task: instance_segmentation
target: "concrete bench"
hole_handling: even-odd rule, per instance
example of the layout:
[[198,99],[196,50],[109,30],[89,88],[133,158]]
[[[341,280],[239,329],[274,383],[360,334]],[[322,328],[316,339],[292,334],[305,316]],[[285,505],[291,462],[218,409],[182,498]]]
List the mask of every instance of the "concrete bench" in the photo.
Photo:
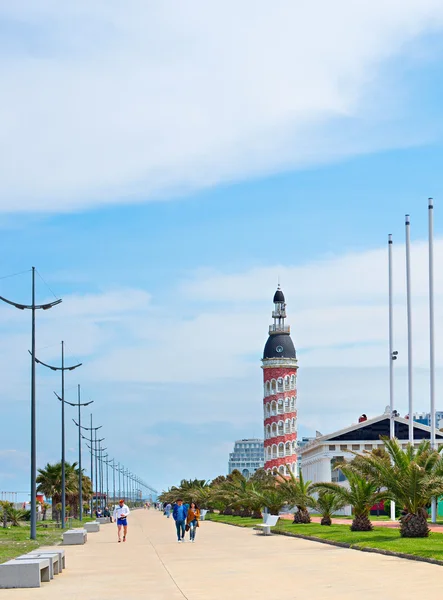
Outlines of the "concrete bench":
[[54,553],[58,554],[59,558],[59,564],[60,572],[64,569],[66,568],[65,555],[65,551],[64,549],[59,547],[60,546],[54,546],[50,547],[41,547],[34,551],[30,552],[30,554],[37,553],[50,553],[48,554]]
[[208,510],[204,509],[203,508],[200,512],[200,518],[203,522],[205,519],[205,517],[208,512]]
[[84,527],[85,529],[88,533],[99,532],[100,530],[100,524],[97,520],[97,522],[91,522],[85,523]]
[[84,529],[76,529],[72,530],[68,530],[63,533],[63,545],[84,545],[87,541],[87,531]]
[[268,514],[266,516],[265,514],[264,522],[255,526],[263,530],[263,534],[266,535],[270,535],[271,531],[270,532],[270,528],[275,526],[280,516],[276,515],[272,515]]
[[50,579],[54,579],[54,575],[58,575],[60,571],[59,562],[59,557],[57,553],[48,553],[30,552],[30,553],[15,558],[15,560],[19,560],[40,559],[40,558],[49,560],[49,565]]
[[109,517],[99,517],[95,520],[100,524],[107,524],[111,522],[111,518]]
[[29,558],[25,560],[12,560],[0,565],[0,589],[25,588],[40,587],[42,582],[50,582],[50,561],[46,558]]

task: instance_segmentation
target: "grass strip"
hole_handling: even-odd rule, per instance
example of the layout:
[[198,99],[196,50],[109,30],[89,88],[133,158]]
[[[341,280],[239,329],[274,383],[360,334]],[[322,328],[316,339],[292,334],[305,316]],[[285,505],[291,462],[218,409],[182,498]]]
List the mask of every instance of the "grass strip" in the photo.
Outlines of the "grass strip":
[[[39,522],[37,525],[37,540],[30,540],[30,525],[23,525],[18,527],[0,528],[0,563],[5,562],[26,553],[36,549],[40,546],[46,545],[47,546],[58,544],[62,541],[62,529],[56,527],[56,523],[47,521],[49,522]],[[81,527],[82,523],[77,520],[73,520],[70,527]],[[89,518],[85,518],[84,522],[94,520]],[[49,527],[42,527],[43,523]]]
[[[371,532],[352,532],[349,526],[343,525],[322,526],[316,523],[301,525],[293,525],[290,520],[280,519],[277,525],[272,532],[315,541],[320,541],[354,549],[368,551],[375,551],[392,554],[406,558],[413,558],[443,565],[443,534],[431,532],[429,538],[401,538],[399,529],[376,527]],[[263,520],[212,514],[206,514],[206,520],[245,527],[253,527]]]

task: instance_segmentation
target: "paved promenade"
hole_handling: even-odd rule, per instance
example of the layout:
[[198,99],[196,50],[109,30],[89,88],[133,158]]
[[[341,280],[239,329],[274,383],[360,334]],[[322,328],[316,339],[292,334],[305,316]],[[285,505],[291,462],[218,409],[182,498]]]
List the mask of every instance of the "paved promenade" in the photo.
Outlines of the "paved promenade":
[[123,600],[304,600],[370,600],[388,598],[392,600],[413,600],[430,597],[440,598],[443,575],[443,567],[333,547],[318,543],[281,536],[263,537],[252,530],[207,522],[203,522],[197,533],[196,543],[177,544],[172,518],[168,520],[160,513],[152,509],[135,511],[130,517],[130,532],[126,543],[116,543],[116,525],[105,525],[99,534],[90,534],[86,546],[66,547],[67,569],[50,583],[43,584],[41,588],[24,590],[0,590],[0,600]]

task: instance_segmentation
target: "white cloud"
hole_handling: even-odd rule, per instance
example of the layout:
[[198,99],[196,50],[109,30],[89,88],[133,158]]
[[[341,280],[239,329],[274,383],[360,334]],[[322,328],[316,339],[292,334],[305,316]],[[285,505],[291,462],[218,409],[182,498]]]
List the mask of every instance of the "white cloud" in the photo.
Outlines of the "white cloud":
[[170,0],[155,4],[134,0],[124,3],[80,0],[69,4],[48,0],[38,3],[27,0],[2,5],[0,19],[7,34],[0,45],[1,98],[0,119],[3,143],[0,158],[0,172],[5,194],[0,196],[0,211],[64,211],[101,203],[150,199],[172,192],[198,188],[226,181],[340,158],[350,154],[421,141],[431,133],[422,122],[419,135],[411,123],[401,132],[396,124],[407,112],[399,85],[386,86],[380,70],[392,58],[408,52],[408,43],[443,26],[443,6],[440,0],[376,0],[364,3],[350,0],[301,2],[277,1],[271,5],[263,0],[210,2]]

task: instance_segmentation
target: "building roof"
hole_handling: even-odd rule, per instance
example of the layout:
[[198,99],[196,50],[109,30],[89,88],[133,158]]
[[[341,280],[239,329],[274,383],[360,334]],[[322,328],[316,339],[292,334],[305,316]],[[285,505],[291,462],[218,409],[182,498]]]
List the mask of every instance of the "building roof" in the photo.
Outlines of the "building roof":
[[[323,436],[319,436],[298,451],[302,454],[307,453],[311,449],[323,443],[328,442],[365,441],[379,441],[381,436],[390,436],[390,419],[388,414],[383,415],[375,417]],[[395,417],[395,437],[400,440],[405,441],[409,440],[409,420],[401,417]],[[431,429],[429,426],[414,422],[414,440],[430,439]],[[436,430],[436,438],[443,441],[443,432]]]
[[296,358],[296,351],[292,340],[289,333],[280,333],[269,336],[264,349],[263,359]]

